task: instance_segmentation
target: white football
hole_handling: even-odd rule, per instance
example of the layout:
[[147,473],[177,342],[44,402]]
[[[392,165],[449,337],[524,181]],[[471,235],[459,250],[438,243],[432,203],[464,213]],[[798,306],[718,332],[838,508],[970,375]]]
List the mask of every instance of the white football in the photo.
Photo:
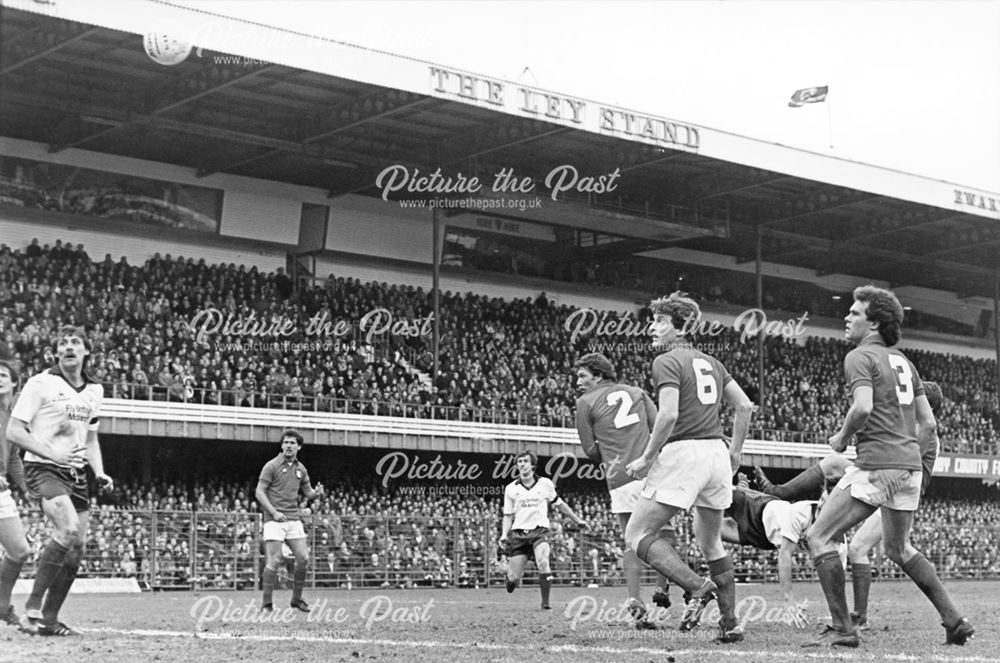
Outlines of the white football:
[[170,66],[180,64],[189,56],[193,48],[191,41],[184,34],[185,30],[181,30],[169,34],[161,32],[149,32],[145,34],[143,42],[146,53],[153,60],[161,65]]

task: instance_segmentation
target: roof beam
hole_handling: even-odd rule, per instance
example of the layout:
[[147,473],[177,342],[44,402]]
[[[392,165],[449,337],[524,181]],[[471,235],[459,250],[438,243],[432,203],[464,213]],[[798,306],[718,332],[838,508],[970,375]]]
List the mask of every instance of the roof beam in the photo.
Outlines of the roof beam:
[[126,109],[129,120],[50,147],[50,152],[58,152],[71,147],[78,147],[123,128],[131,123],[159,115],[250,78],[277,67],[272,64],[260,64],[237,68],[230,65],[221,65],[209,64],[200,68],[195,75],[177,80],[168,86],[166,90],[161,92],[159,87],[147,89],[145,94],[138,92],[139,99],[153,99],[142,108]]
[[[80,104],[67,110],[77,113],[74,120],[66,125],[73,127],[72,131],[79,131],[78,126],[86,122],[114,128],[120,128],[126,125],[143,125],[192,135],[281,150],[286,152],[319,159],[343,159],[344,151],[302,144],[278,138],[218,127],[177,120],[171,118],[133,114],[116,109]],[[9,93],[4,97],[9,101],[33,106],[50,101],[46,98],[20,93]],[[55,104],[56,100],[52,98],[51,103]]]
[[[880,231],[870,234],[853,237],[850,241],[857,243],[895,234],[906,231],[963,217],[964,215],[955,215],[951,213],[936,217],[920,222],[907,225],[903,225],[893,228]],[[769,256],[768,259],[772,261],[781,258],[786,258],[798,255],[812,249],[799,249],[791,251],[785,251]]]
[[796,180],[801,178],[789,176],[782,176],[756,182],[731,189],[724,190],[716,192],[698,199],[698,202],[709,200],[714,198],[733,194],[751,190],[760,187],[791,180]]
[[[892,263],[907,262],[914,262],[926,267],[932,267],[979,275],[992,274],[992,270],[976,266],[935,259],[925,260],[924,256],[912,254],[901,255],[896,251],[872,247],[850,241],[837,241],[801,235],[788,232],[769,229],[764,231],[766,236],[809,244],[812,249],[824,250],[828,253],[835,254],[848,250],[855,251],[874,257],[885,258],[888,262],[878,266],[880,268]],[[773,262],[773,258],[767,257],[768,262]]]
[[[535,120],[521,119],[523,120],[506,120],[473,130],[445,143],[438,152],[435,159],[441,165],[449,165],[485,155],[499,150],[533,141],[545,137],[568,132],[573,129]],[[449,149],[449,144],[455,145]]]
[[7,75],[64,47],[97,32],[100,28],[70,21],[60,20],[48,24],[51,29],[43,29],[36,31],[26,40],[12,40],[3,46],[0,56],[0,62],[5,63],[0,71],[0,75]]
[[[378,92],[356,101],[341,105],[324,115],[325,119],[321,120],[317,123],[322,129],[317,133],[301,137],[296,144],[301,146],[325,139],[374,120],[406,110],[436,98],[393,90],[379,90]],[[279,146],[255,155],[200,170],[199,176],[225,171],[265,159],[272,158],[287,150]],[[318,125],[307,122],[312,130]]]
[[[788,216],[759,222],[760,226],[765,228],[774,225],[791,221],[813,215],[823,213],[857,204],[873,202],[885,199],[885,196],[870,196],[865,198],[855,198],[845,201],[838,200],[832,204],[821,206],[817,206],[812,209],[801,212]],[[866,195],[862,192],[856,192],[860,195]]]

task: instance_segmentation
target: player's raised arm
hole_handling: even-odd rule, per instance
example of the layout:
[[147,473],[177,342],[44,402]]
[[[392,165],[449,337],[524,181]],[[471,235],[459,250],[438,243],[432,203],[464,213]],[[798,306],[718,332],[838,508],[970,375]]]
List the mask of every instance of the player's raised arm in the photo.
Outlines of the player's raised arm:
[[934,459],[937,455],[937,422],[927,397],[922,394],[914,399],[917,428],[917,441],[925,459],[931,454]]
[[645,391],[642,392],[643,398],[643,402],[646,414],[647,428],[651,432],[656,424],[657,409],[652,399]]
[[652,430],[643,455],[628,465],[626,471],[631,477],[640,478],[645,476],[650,466],[668,440],[676,424],[679,411],[679,390],[672,386],[665,386],[660,390],[659,399],[659,407]]
[[748,431],[753,408],[753,404],[735,380],[729,380],[723,390],[723,395],[726,401],[735,408],[732,433],[732,439],[729,450],[732,467],[734,474],[739,467],[742,449]]
[[830,438],[829,444],[833,450],[839,453],[845,451],[849,442],[857,432],[863,428],[873,409],[873,391],[871,386],[857,386],[853,393],[853,401],[840,430]]
[[582,449],[587,456],[595,462],[601,462],[602,458],[595,435],[592,422],[590,418],[589,407],[584,399],[577,399],[576,410],[576,425]]

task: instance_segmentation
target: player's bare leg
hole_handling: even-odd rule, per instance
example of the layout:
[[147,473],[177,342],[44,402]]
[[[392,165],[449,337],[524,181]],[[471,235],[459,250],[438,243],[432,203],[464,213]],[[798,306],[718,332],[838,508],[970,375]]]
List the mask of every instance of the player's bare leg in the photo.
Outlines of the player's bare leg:
[[506,586],[507,592],[510,593],[514,591],[523,576],[525,566],[527,562],[527,555],[520,554],[510,557],[508,561],[507,579]]
[[59,495],[42,500],[42,509],[53,526],[51,537],[44,546],[38,559],[38,567],[32,589],[25,606],[26,612],[20,623],[21,630],[31,634],[39,634],[43,619],[42,603],[43,599],[63,573],[64,566],[71,567],[73,579],[81,557],[82,549],[80,518],[69,495]]
[[872,569],[870,559],[870,554],[883,538],[883,527],[881,510],[878,510],[865,520],[852,537],[848,545],[848,554],[851,564],[854,609],[851,615],[852,622],[861,630],[868,629],[867,611],[869,594],[872,577]]
[[265,567],[262,573],[262,610],[269,610],[273,609],[273,592],[276,584],[278,573],[282,559],[282,541],[272,540],[265,541],[266,561]]
[[824,646],[835,646],[858,647],[859,641],[856,630],[851,621],[846,598],[845,573],[837,543],[846,531],[872,514],[876,508],[852,497],[849,491],[838,487],[831,492],[823,508],[806,534],[811,555],[831,614],[832,626],[824,630],[817,639],[804,643],[803,647]]
[[795,501],[803,499],[813,499],[825,482],[839,480],[844,474],[846,468],[853,463],[841,454],[832,454],[823,458],[819,463],[808,468],[797,475],[787,482],[775,485],[769,481],[766,475],[760,467],[754,466],[755,481],[760,491],[787,501]]
[[539,585],[541,596],[541,605],[542,609],[550,609],[549,599],[550,595],[551,585],[550,554],[550,545],[547,541],[543,541],[536,544],[533,549],[539,577]]
[[309,554],[306,537],[305,538],[289,539],[285,541],[291,550],[294,556],[293,584],[292,588],[291,607],[296,608],[304,612],[309,612],[310,609],[308,605],[302,598],[302,594],[308,570]]
[[882,511],[884,542],[887,555],[902,568],[927,597],[938,611],[946,631],[946,644],[964,645],[974,632],[972,625],[960,615],[931,563],[910,544],[909,537],[914,512],[891,509],[883,507]]
[[0,546],[6,552],[0,566],[0,620],[12,626],[18,626],[18,617],[10,601],[12,591],[24,563],[30,557],[31,551],[25,535],[24,527],[19,517],[16,516],[0,519]]

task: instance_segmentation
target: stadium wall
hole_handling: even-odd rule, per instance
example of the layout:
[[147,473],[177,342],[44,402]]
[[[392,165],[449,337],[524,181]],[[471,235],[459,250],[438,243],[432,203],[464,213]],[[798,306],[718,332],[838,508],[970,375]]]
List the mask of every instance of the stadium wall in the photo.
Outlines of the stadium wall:
[[224,190],[224,198],[219,235],[287,244],[290,238],[297,238],[303,203],[329,204],[325,191],[283,183],[225,174],[214,174],[200,178],[189,168],[163,163],[71,148],[57,153],[49,153],[46,145],[36,142],[0,137],[0,154],[14,157],[142,177]]
[[0,207],[0,235],[2,242],[15,249],[23,249],[36,237],[41,244],[53,244],[56,239],[83,245],[92,261],[100,261],[109,253],[116,262],[124,256],[132,266],[140,266],[155,254],[190,257],[196,260],[204,258],[207,264],[229,263],[256,267],[263,272],[272,272],[286,264],[286,246],[266,246],[259,242],[235,243],[231,240],[221,240],[217,237],[193,236],[189,232],[176,239],[166,239],[171,231],[150,232],[154,229],[128,225],[127,222],[115,222],[44,211]]

